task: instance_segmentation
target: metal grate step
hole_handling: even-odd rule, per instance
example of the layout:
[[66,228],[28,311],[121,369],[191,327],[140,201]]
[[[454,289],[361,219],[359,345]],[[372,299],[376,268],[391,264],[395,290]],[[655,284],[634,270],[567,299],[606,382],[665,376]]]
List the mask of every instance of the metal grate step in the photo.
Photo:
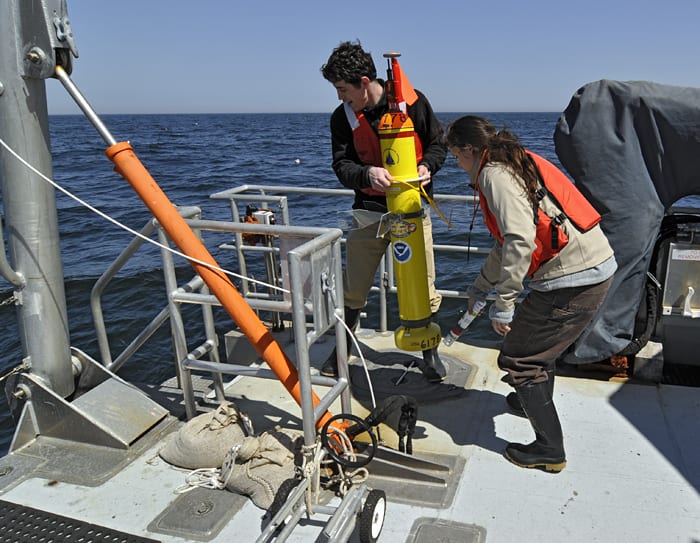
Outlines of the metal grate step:
[[160,543],[156,540],[126,533],[24,506],[0,500],[0,543],[21,543],[25,542],[40,543],[66,543],[70,542],[99,543],[103,542],[118,543]]

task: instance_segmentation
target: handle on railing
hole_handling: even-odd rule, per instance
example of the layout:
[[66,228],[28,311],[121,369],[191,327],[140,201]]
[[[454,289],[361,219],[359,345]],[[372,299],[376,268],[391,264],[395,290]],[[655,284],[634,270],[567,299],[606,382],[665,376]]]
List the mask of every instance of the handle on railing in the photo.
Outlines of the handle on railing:
[[6,257],[5,243],[4,238],[4,233],[2,223],[5,221],[0,216],[0,274],[10,283],[14,286],[20,289],[26,285],[26,282],[23,276],[18,272],[12,268]]

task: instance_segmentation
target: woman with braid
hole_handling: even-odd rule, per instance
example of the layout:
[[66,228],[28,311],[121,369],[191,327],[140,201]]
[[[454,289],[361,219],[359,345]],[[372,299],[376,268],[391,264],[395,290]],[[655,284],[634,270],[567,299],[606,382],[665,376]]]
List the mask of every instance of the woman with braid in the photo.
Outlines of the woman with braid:
[[[566,464],[562,429],[553,400],[553,387],[556,361],[579,337],[603,302],[617,266],[612,249],[599,225],[600,216],[562,172],[545,159],[525,149],[514,135],[506,130],[497,130],[486,118],[466,116],[455,120],[446,131],[446,144],[461,168],[469,173],[471,185],[477,193],[484,220],[495,242],[477,278],[468,290],[469,310],[477,300],[484,300],[492,290],[496,292],[489,313],[493,329],[504,338],[498,358],[498,367],[507,373],[502,379],[515,389],[506,399],[512,410],[530,420],[536,439],[530,444],[508,443],[504,453],[505,458],[518,466],[560,472]],[[527,281],[528,292],[516,310],[515,302],[524,290]]]

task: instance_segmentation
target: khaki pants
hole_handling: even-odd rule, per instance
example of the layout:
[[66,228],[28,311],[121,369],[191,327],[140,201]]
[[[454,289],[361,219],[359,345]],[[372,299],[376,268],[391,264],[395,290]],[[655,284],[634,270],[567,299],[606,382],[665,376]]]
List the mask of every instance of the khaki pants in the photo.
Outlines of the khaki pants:
[[[374,223],[362,228],[353,228],[348,233],[346,241],[346,264],[344,274],[344,305],[352,309],[360,309],[364,307],[380,261],[390,243],[388,236],[376,238],[379,223]],[[423,219],[423,228],[427,270],[428,288],[431,312],[436,313],[440,307],[441,297],[435,287],[435,269],[432,236],[432,225],[429,210],[427,210]]]

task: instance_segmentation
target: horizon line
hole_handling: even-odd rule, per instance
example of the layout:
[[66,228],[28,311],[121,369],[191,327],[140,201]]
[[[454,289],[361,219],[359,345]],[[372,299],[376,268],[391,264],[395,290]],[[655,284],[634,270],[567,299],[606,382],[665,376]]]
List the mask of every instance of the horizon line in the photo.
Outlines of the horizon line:
[[[331,115],[332,111],[328,112],[324,111],[316,112],[311,111],[299,112],[263,112],[258,112],[140,112],[136,113],[132,112],[104,113],[100,113],[99,116],[116,115],[285,115],[324,114]],[[553,110],[553,111],[526,110],[500,111],[492,111],[435,111],[436,114],[462,114],[469,113],[484,114],[488,113],[507,114],[547,114],[562,113],[562,111]],[[82,112],[75,112],[73,113],[49,113],[50,116],[66,116],[70,115],[83,116]]]

